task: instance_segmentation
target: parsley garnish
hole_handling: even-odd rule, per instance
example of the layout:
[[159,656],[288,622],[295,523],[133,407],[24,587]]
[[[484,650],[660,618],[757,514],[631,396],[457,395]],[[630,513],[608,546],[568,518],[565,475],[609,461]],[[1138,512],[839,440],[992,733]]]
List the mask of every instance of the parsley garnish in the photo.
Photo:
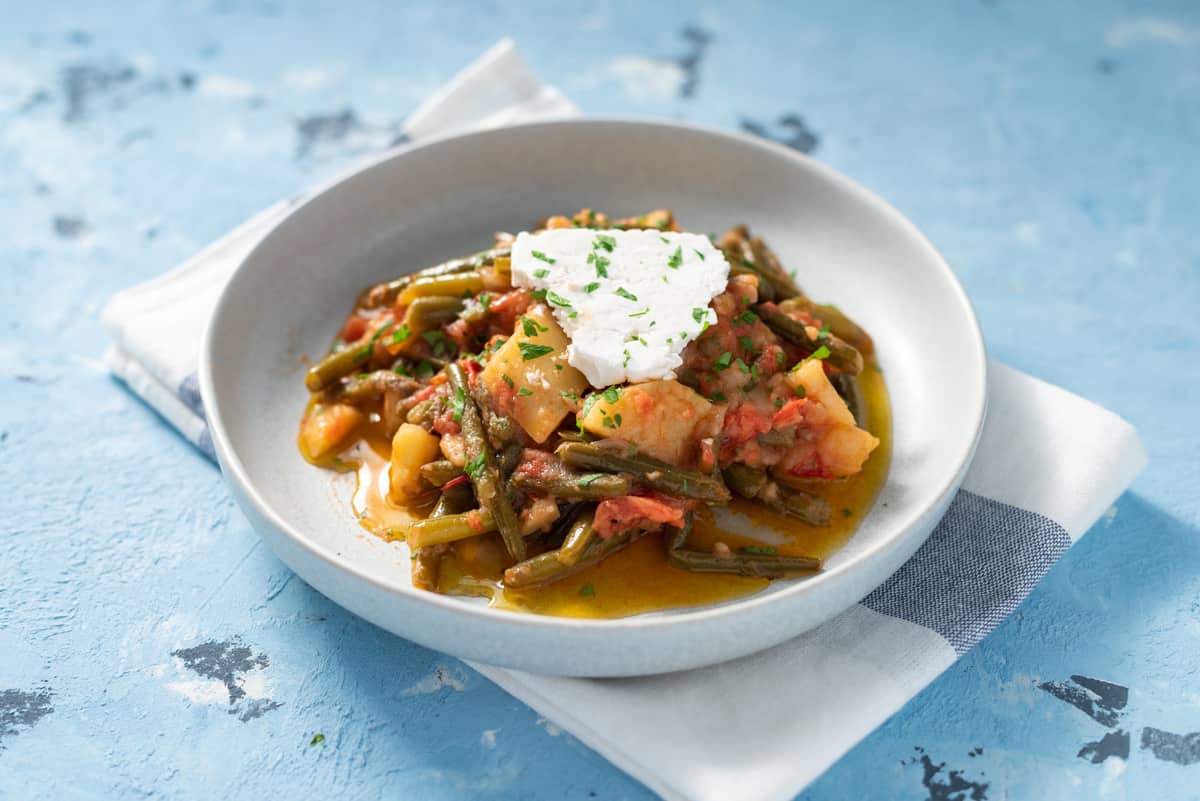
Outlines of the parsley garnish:
[[517,397],[527,397],[533,394],[527,387],[522,387],[517,393]]
[[435,369],[432,363],[428,360],[422,359],[417,366],[416,371],[417,377],[422,378],[428,378],[434,375]]
[[539,301],[545,300],[547,294],[547,290],[543,289],[532,291],[531,296],[534,300]]
[[615,386],[609,386],[600,394],[606,402],[610,404],[614,404],[618,402],[621,391],[619,387]]
[[664,236],[660,236],[660,240],[664,243],[669,244],[669,239]]
[[732,364],[732,355],[730,352],[726,351],[717,358],[714,363],[714,369],[719,370],[727,369]]
[[605,415],[602,419],[603,426],[611,429],[616,427],[616,425],[612,419],[606,416]]
[[694,249],[694,251],[699,258],[703,261],[706,260],[706,255],[697,249]]
[[735,360],[734,364],[742,373],[747,374],[750,372],[750,368],[740,357]]
[[521,320],[523,332],[526,337],[536,337],[539,332],[546,332],[548,328],[539,324],[537,321],[523,315],[520,319]]
[[550,346],[527,343],[518,343],[518,346],[523,360],[527,361],[539,358],[553,352],[554,348]]
[[610,235],[598,234],[596,238],[596,244],[601,247],[602,247],[608,252],[612,252],[616,245],[616,241],[614,237]]
[[668,266],[673,269],[678,269],[682,261],[682,246],[678,246],[668,261]]
[[758,316],[752,311],[748,310],[734,318],[734,322],[741,325],[749,325],[758,320]]
[[822,345],[811,354],[810,358],[821,360],[823,360],[829,357],[831,352],[827,346]]
[[793,387],[793,391],[796,396],[800,398],[806,398],[806,390],[803,384],[798,384]]
[[509,388],[514,388],[514,383],[510,376],[506,374],[502,374],[502,378]]
[[637,296],[631,293],[623,287],[618,287],[615,292],[616,295],[633,302],[637,302],[638,300]]
[[710,400],[717,402],[724,402],[728,399],[724,394],[719,392],[715,392],[710,396]]
[[544,252],[533,250],[530,254],[535,258],[552,265],[556,263],[556,259],[547,256]]
[[486,462],[485,453],[482,451],[464,465],[464,471],[471,479],[476,480],[481,478],[486,467]]
[[391,339],[392,344],[398,344],[405,341],[411,337],[412,332],[408,324],[404,323],[393,332]]
[[646,308],[639,312],[629,314],[628,317],[640,317],[644,316],[649,313],[650,309]]
[[477,300],[484,311],[487,311],[493,299],[491,294],[484,292],[477,296]]
[[818,332],[818,338],[827,338],[830,332],[830,327],[828,323],[821,326]]
[[697,324],[703,324],[707,322],[708,314],[708,310],[705,308],[694,308],[692,314],[693,318]]
[[589,486],[596,481],[602,478],[604,474],[597,473],[593,473],[582,476],[576,481],[579,486]]
[[623,367],[627,367],[631,359],[630,353],[628,349],[623,349]]
[[600,287],[600,282],[593,282],[588,284],[584,287],[584,291],[589,294],[593,292]]
[[571,304],[569,301],[552,291],[548,291],[546,298],[550,304],[566,308],[570,308]]
[[545,268],[540,268],[533,273],[534,277],[540,279],[546,278],[549,274],[549,270]]
[[783,398],[777,398],[773,401],[776,408],[782,408],[784,404]]
[[588,582],[581,587],[578,593],[580,597],[595,597],[595,590],[592,583]]
[[466,401],[466,393],[459,387],[455,392],[452,402],[453,418],[455,422],[461,422]]
[[744,336],[737,337],[738,342],[742,349],[749,351],[754,350],[753,343],[750,337]]

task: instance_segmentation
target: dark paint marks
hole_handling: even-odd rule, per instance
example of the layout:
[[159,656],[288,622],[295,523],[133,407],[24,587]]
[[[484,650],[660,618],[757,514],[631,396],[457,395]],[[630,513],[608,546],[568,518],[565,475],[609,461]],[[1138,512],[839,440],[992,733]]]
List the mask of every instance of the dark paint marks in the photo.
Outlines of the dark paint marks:
[[1124,708],[1128,699],[1128,688],[1098,679],[1094,679],[1074,674],[1070,679],[1075,685],[1065,682],[1043,682],[1038,688],[1075,707],[1102,725],[1111,728],[1116,726],[1119,716],[1118,711]]
[[1088,760],[1094,764],[1101,763],[1110,757],[1116,757],[1127,761],[1130,750],[1130,736],[1127,731],[1119,729],[1115,731],[1106,733],[1100,740],[1086,743],[1076,755],[1080,758]]
[[1113,75],[1117,70],[1118,66],[1118,62],[1110,58],[1101,58],[1095,62],[1095,71],[1103,75]]
[[678,89],[679,98],[687,99],[693,97],[697,90],[699,84],[700,70],[708,48],[713,40],[713,34],[699,27],[690,25],[682,28],[681,35],[689,47],[687,51],[675,61],[683,72],[684,78]]
[[242,643],[239,638],[222,642],[213,640],[188,648],[175,651],[171,654],[181,659],[186,667],[201,676],[221,681],[226,687],[231,705],[245,696],[245,692],[241,685],[244,673],[254,669],[267,667],[270,659],[264,654],[254,655],[252,649]]
[[180,88],[185,91],[189,91],[193,89],[197,82],[197,78],[194,73],[187,71],[181,71],[177,77],[177,81]]
[[774,126],[769,127],[754,119],[742,118],[739,125],[743,131],[780,143],[803,153],[811,153],[818,147],[820,140],[818,134],[807,126],[803,118],[797,114],[789,113],[780,116]]
[[1141,749],[1150,751],[1155,758],[1185,766],[1200,763],[1200,732],[1194,732],[1184,735],[1174,733],[1151,727],[1145,727],[1142,732],[1141,741]]
[[[919,755],[901,763],[907,765],[919,764],[923,767],[922,785],[928,792],[927,801],[986,801],[989,783],[966,779],[961,770],[950,770],[943,774],[946,763],[934,763],[921,747],[913,747]],[[983,748],[978,748],[979,754]]]
[[171,654],[183,662],[184,666],[202,677],[220,681],[228,692],[229,714],[246,723],[280,707],[281,703],[268,698],[247,698],[244,686],[245,674],[251,671],[266,668],[270,663],[266,653],[256,653],[236,637],[226,641],[211,640],[189,648],[176,650]]
[[87,118],[97,96],[128,85],[136,79],[138,74],[135,68],[126,64],[102,65],[84,63],[67,66],[62,72],[61,79],[62,92],[65,99],[64,122],[75,123]]
[[984,750],[982,746],[978,746],[968,752],[968,756],[973,758],[979,756],[983,754]]
[[46,89],[37,89],[18,107],[18,113],[27,113],[51,102],[52,96]]
[[324,144],[341,142],[351,135],[361,130],[363,126],[353,110],[348,108],[331,114],[317,114],[302,118],[296,122],[296,130],[298,137],[296,155],[297,159],[304,158],[317,147]]
[[89,231],[89,227],[86,221],[81,217],[61,215],[56,215],[52,221],[52,227],[54,232],[58,237],[66,239],[78,239]]
[[0,751],[4,747],[2,743],[4,738],[18,734],[21,730],[30,728],[40,720],[54,711],[51,701],[53,694],[49,688],[30,691],[14,689],[0,690]]

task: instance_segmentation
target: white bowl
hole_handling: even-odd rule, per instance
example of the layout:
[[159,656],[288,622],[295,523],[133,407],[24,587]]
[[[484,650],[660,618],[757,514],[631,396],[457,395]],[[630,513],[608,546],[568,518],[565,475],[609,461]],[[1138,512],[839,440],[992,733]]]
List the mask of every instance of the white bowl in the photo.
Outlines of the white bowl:
[[[219,462],[245,514],[277,555],[311,585],[349,610],[396,634],[455,656],[534,672],[594,676],[641,675],[716,663],[767,648],[828,620],[865,596],[910,557],[942,516],[972,458],[986,409],[985,352],[973,309],[947,264],[915,227],[885,202],[829,168],[780,146],[738,134],[662,122],[586,120],[534,124],[448,138],[397,152],[340,179],[294,210],[246,259],[224,290],[205,338],[199,377]],[[840,305],[874,336],[891,395],[895,431],[889,480],[858,531],[815,578],[775,582],[759,594],[717,605],[610,620],[578,620],[492,610],[480,601],[413,590],[406,548],[368,536],[354,520],[346,498],[351,487],[302,461],[295,445],[298,421],[306,399],[302,355],[321,355],[361,287],[487,245],[496,230],[519,230],[546,216],[584,207],[622,215],[659,207],[673,208],[687,229],[706,233],[746,221],[774,247],[812,296]]]

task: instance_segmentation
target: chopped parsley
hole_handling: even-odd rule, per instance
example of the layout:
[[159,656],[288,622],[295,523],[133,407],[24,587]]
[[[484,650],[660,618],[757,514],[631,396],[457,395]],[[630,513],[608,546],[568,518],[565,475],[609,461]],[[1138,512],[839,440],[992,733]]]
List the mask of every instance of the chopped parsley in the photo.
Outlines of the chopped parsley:
[[514,383],[510,376],[506,374],[502,374],[502,378],[506,384],[510,388],[514,388]]
[[600,282],[591,282],[584,287],[584,291],[589,294],[593,292],[600,287]]
[[608,259],[594,252],[588,256],[587,263],[594,264],[597,277],[604,278],[608,277],[607,267],[610,262]]
[[486,468],[486,462],[485,453],[482,451],[464,465],[464,472],[473,480],[477,480],[481,478]]
[[664,236],[660,236],[660,240],[664,243],[669,244],[670,240]]
[[532,292],[531,296],[534,300],[539,301],[545,300],[547,293],[547,289],[540,289]]
[[752,338],[745,336],[738,336],[737,339],[740,346],[743,350],[750,351],[754,351],[754,344]]
[[522,387],[517,393],[517,397],[527,397],[533,394],[527,387]]
[[806,398],[806,390],[803,384],[798,384],[793,387],[793,391],[796,396],[800,398]]
[[553,352],[554,348],[550,346],[527,343],[522,342],[517,345],[524,361],[530,361],[544,356]]
[[589,486],[596,481],[604,477],[604,474],[596,473],[591,473],[580,477],[577,481],[577,484],[584,487]]
[[600,393],[605,401],[610,404],[614,404],[618,402],[621,392],[620,387],[615,386],[608,387]]
[[725,370],[732,364],[732,355],[730,352],[726,351],[717,358],[714,363],[714,369],[719,370]]
[[668,266],[673,269],[678,269],[682,262],[682,246],[678,246],[668,261]]
[[594,246],[603,247],[607,252],[611,252],[615,249],[616,242],[615,238],[611,235],[599,234],[596,237],[596,245]]
[[818,332],[818,338],[827,338],[830,332],[830,327],[828,323],[821,326]]
[[694,249],[694,251],[699,258],[703,261],[706,260],[705,254],[698,250],[699,249]]
[[708,308],[694,308],[692,314],[693,318],[697,324],[703,324],[707,322],[708,318]]
[[615,294],[625,299],[636,303],[638,300],[637,296],[631,293],[623,287],[618,287],[615,292]]
[[526,316],[520,318],[523,332],[526,337],[535,337],[541,332],[546,332],[548,328],[540,324],[535,320]]
[[719,392],[715,392],[710,396],[710,400],[714,402],[724,402],[728,399],[724,394]]
[[782,408],[784,404],[783,398],[777,398],[773,401],[776,408]]
[[552,291],[548,291],[546,297],[546,298],[550,304],[561,307],[570,308],[571,304],[568,300],[560,296]]
[[632,313],[627,316],[631,317],[640,317],[644,316],[649,313],[650,309],[646,308],[639,312]]
[[752,311],[747,310],[734,318],[734,322],[741,325],[749,325],[758,320],[758,316]]
[[548,256],[543,252],[534,249],[531,253],[533,257],[546,263],[552,265],[556,263],[556,259]]
[[417,377],[422,378],[428,378],[433,376],[435,372],[435,369],[432,363],[426,359],[422,359],[418,364],[416,370]]
[[545,268],[541,268],[533,272],[534,277],[541,279],[546,278],[549,274],[549,270]]
[[487,311],[492,301],[493,297],[491,294],[485,292],[478,295],[476,299],[480,305],[483,311]]
[[595,590],[592,583],[588,582],[579,589],[578,594],[581,597],[586,597],[590,598],[595,596]]
[[743,373],[746,374],[750,373],[750,367],[739,357],[734,361],[734,365]]
[[452,402],[453,421],[461,423],[466,401],[466,395],[463,389],[456,388]]
[[826,345],[822,345],[814,351],[810,356],[810,358],[821,360],[823,360],[829,357],[831,352]]
[[404,323],[393,332],[391,339],[392,344],[398,344],[403,342],[410,338],[412,334],[411,329],[407,323]]
[[605,415],[602,419],[603,426],[611,429],[616,428],[617,424],[613,420],[613,419],[606,416]]
[[627,367],[631,359],[631,355],[628,349],[623,349],[623,367]]

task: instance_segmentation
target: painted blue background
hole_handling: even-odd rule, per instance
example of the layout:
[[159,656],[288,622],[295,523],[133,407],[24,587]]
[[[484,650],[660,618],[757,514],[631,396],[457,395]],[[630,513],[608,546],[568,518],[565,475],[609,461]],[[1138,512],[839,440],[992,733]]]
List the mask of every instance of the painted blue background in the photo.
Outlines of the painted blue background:
[[[257,210],[379,147],[423,96],[502,35],[513,35],[530,62],[590,112],[658,115],[759,130],[790,142],[879,191],[919,224],[953,263],[975,302],[993,355],[1117,410],[1140,428],[1153,460],[1147,472],[1003,626],[806,791],[802,798],[985,799],[1120,798],[1192,799],[1200,796],[1200,733],[1171,750],[1141,747],[1148,727],[1181,735],[1200,731],[1200,239],[1200,7],[1187,3],[937,1],[894,4],[477,3],[333,4],[250,2],[42,4],[0,3],[0,280],[0,549],[0,797],[17,799],[261,797],[643,799],[649,792],[457,662],[406,643],[352,617],[307,588],[260,545],[210,465],[105,374],[98,311],[110,293],[160,273]],[[1110,729],[1037,687],[1078,673],[1130,688],[1112,729],[1130,732],[1130,754],[1094,763],[1076,753]]]

